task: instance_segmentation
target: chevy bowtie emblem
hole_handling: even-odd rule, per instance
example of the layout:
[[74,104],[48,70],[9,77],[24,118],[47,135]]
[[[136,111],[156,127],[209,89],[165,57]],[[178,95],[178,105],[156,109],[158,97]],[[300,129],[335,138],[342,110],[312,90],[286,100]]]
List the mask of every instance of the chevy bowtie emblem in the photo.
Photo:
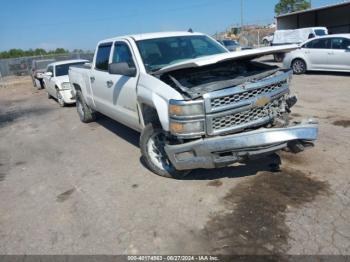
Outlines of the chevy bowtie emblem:
[[255,106],[259,107],[263,107],[264,106],[270,102],[270,98],[265,96],[263,97],[261,97],[256,100],[255,105]]

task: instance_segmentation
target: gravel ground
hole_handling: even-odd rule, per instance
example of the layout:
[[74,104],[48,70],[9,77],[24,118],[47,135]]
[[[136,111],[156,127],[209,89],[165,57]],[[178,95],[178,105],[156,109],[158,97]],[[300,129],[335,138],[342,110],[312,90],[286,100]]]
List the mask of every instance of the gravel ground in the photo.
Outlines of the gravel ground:
[[316,118],[320,124],[319,139],[315,147],[297,155],[281,154],[282,163],[280,172],[271,172],[269,166],[273,159],[267,158],[249,163],[215,170],[197,170],[184,180],[175,180],[158,177],[147,170],[141,162],[138,144],[139,134],[101,115],[95,123],[85,124],[81,123],[74,107],[60,108],[55,100],[49,100],[44,90],[37,91],[32,87],[30,79],[24,77],[22,84],[11,85],[0,89],[0,254],[254,254],[350,254],[350,155],[349,151],[350,143],[350,77],[345,74],[318,74],[314,73],[294,77],[292,88],[298,95],[299,100],[293,111],[292,117],[296,120],[309,116]]

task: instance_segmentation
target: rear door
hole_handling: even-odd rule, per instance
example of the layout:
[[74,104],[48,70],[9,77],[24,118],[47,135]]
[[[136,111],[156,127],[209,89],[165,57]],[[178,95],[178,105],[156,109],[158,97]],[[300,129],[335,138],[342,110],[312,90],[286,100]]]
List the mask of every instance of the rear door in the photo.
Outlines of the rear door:
[[308,62],[309,68],[307,69],[314,70],[325,70],[330,69],[329,61],[329,56],[331,55],[332,51],[329,38],[319,38],[313,40],[309,42],[303,46],[303,51],[305,55],[308,59],[309,64]]
[[332,50],[331,54],[329,58],[329,62],[333,70],[349,70],[350,72],[350,51],[348,48],[350,45],[350,39],[345,38],[341,37],[333,37],[335,38],[331,38],[331,44]]
[[94,67],[91,71],[91,75],[90,78],[92,91],[95,104],[97,111],[98,111],[104,114],[109,115],[110,110],[108,101],[109,101],[110,92],[110,88],[107,84],[107,79],[109,75],[108,72],[108,67],[112,46],[112,42],[108,43],[103,43],[98,46],[95,61]]
[[98,48],[95,61],[95,65],[91,75],[91,83],[93,95],[97,111],[98,111],[130,127],[137,129],[139,126],[139,120],[137,110],[137,104],[136,89],[138,77],[131,77],[119,75],[109,74],[108,67],[110,63],[116,63],[125,62],[129,64],[129,66],[135,66],[134,58],[129,45],[126,41],[118,41],[114,43],[107,43],[101,44]]

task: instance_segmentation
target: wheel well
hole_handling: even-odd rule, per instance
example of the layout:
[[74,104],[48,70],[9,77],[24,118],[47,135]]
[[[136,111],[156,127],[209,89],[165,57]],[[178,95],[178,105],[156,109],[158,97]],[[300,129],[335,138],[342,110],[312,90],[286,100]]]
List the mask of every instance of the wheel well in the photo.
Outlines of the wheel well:
[[291,67],[293,65],[294,61],[299,60],[303,61],[306,67],[307,70],[307,64],[305,60],[303,58],[297,57],[298,58],[294,58],[291,62]]
[[81,88],[78,84],[74,83],[73,84],[73,85],[75,89],[76,90],[80,90],[81,92]]
[[142,115],[144,123],[144,125],[147,125],[149,123],[155,123],[160,124],[160,121],[156,109],[146,104],[142,104],[141,107]]

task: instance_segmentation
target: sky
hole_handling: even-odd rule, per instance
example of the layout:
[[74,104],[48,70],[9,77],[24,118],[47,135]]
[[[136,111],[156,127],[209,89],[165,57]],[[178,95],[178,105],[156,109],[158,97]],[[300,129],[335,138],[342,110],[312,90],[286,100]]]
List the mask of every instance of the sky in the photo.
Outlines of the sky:
[[[33,48],[43,48],[48,50],[62,47],[71,50],[76,49],[93,50],[98,41],[107,38],[120,35],[161,31],[187,30],[191,28],[195,31],[211,34],[225,30],[228,26],[240,23],[240,6],[241,0],[30,0],[0,0],[0,51],[16,48],[26,49]],[[245,24],[267,24],[274,21],[274,7],[278,0],[243,0],[243,20]],[[340,0],[312,0],[312,6],[317,7],[340,2]]]

